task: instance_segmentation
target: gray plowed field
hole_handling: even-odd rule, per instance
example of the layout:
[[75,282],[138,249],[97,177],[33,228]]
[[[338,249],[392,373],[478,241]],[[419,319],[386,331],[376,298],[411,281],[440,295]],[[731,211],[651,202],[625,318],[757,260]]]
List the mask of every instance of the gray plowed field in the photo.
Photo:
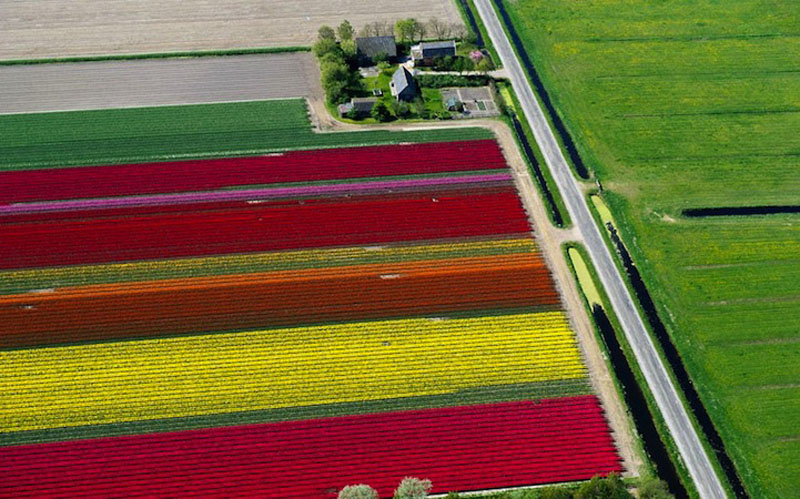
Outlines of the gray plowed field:
[[218,1],[200,0],[0,0],[0,59],[40,58],[121,53],[140,53],[270,46],[309,45],[321,24],[336,25],[346,17],[356,29],[375,20],[393,21],[412,16],[420,20],[436,17],[444,21],[461,23],[461,19],[453,0],[407,0],[400,2],[381,0],[237,0]]
[[318,69],[311,53],[296,53],[176,59],[160,59],[49,64],[25,66],[0,66],[0,114],[15,113],[149,106],[321,96]]

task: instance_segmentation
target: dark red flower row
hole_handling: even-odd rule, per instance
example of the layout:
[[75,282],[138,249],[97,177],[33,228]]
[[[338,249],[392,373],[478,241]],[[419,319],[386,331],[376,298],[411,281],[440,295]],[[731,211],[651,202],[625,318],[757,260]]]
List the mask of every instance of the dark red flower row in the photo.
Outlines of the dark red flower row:
[[109,215],[108,211],[81,212],[68,219],[61,214],[50,220],[51,214],[27,215],[22,218],[9,217],[0,223],[0,268],[8,269],[111,262],[333,246],[346,246],[460,237],[520,234],[530,230],[526,215],[513,188],[499,187],[466,193],[455,191],[412,193],[394,197],[370,197],[357,202],[329,199],[310,202],[297,200],[277,203],[204,205],[203,211],[193,204],[156,214],[152,207],[127,209],[124,215]]
[[205,191],[234,186],[389,176],[506,168],[505,160],[496,142],[492,140],[364,147],[290,152],[280,155],[106,166],[45,169],[0,173],[0,204],[63,199],[96,198],[142,194]]
[[386,498],[403,477],[415,476],[432,480],[435,493],[528,485],[582,479],[622,470],[599,403],[594,396],[577,397],[365,415],[66,442],[0,448],[0,481],[2,494],[15,497],[62,497],[244,495],[272,498],[332,498],[346,484],[369,483]]

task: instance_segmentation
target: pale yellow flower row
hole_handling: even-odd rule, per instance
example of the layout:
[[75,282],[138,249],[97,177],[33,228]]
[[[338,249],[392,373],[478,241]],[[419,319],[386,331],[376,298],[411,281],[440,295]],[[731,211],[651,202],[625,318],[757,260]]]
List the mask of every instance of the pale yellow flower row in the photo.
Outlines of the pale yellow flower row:
[[583,378],[586,371],[567,321],[562,311],[504,316],[452,319],[413,319],[278,329],[261,331],[0,352],[0,427],[6,432],[242,411],[451,393],[463,389],[493,385]]

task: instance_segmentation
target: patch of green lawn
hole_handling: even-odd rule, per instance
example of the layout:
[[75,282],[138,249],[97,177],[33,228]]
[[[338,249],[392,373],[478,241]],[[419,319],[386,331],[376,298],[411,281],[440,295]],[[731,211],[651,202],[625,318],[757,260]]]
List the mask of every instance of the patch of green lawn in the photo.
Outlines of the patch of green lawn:
[[533,0],[503,1],[581,155],[606,188],[605,197],[665,322],[751,496],[787,497],[799,490],[800,430],[793,422],[800,420],[797,388],[800,329],[800,217],[794,215],[693,219],[681,217],[681,210],[694,207],[800,204],[800,15],[800,3],[775,1],[767,6],[757,0],[708,0],[638,3],[616,0],[585,2]]
[[425,109],[432,113],[445,113],[445,108],[441,92],[439,89],[429,88],[422,88],[421,91],[425,107]]

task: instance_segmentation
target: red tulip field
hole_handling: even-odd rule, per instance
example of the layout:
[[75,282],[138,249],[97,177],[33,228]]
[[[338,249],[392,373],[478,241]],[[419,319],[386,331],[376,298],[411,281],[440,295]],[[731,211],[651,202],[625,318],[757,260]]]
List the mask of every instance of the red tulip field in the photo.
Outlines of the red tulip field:
[[577,341],[499,145],[493,139],[300,151],[260,156],[0,172],[0,489],[1,497],[218,496],[240,495],[276,498],[334,498],[346,484],[368,483],[387,498],[406,475],[430,479],[436,494],[581,480],[623,470],[600,400],[594,395]]

